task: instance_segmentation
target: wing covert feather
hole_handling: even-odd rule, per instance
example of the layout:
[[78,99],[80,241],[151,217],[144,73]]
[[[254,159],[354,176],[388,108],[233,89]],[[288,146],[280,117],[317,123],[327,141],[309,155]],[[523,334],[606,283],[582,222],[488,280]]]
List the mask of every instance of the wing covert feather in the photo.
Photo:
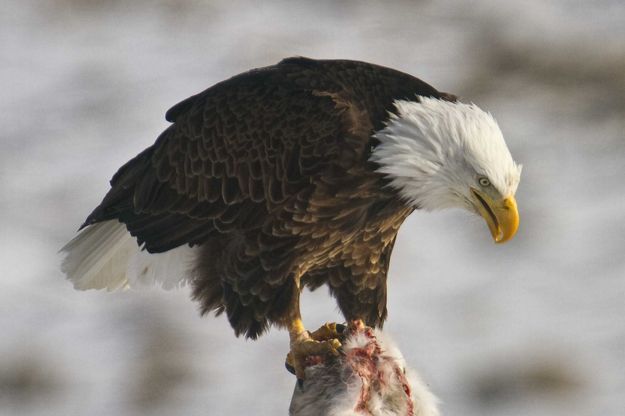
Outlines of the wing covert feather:
[[[365,118],[359,119],[349,112],[348,97],[337,98],[340,87],[329,80],[316,80],[308,69],[275,66],[267,69],[253,71],[234,77],[180,103],[167,113],[167,118],[176,121],[163,132],[154,145],[120,169],[111,182],[112,189],[102,203],[89,217],[86,224],[116,217],[125,222],[130,232],[152,252],[166,251],[180,244],[201,242],[197,239],[213,232],[226,232],[259,225],[256,221],[247,221],[252,212],[267,214],[298,204],[297,192],[312,185],[313,178],[334,166],[360,162],[357,158],[367,146],[368,136],[354,139],[355,121],[370,126],[370,121]],[[321,94],[307,87],[303,80],[316,87],[324,86],[333,93]],[[360,118],[366,116],[366,112],[358,110]]]

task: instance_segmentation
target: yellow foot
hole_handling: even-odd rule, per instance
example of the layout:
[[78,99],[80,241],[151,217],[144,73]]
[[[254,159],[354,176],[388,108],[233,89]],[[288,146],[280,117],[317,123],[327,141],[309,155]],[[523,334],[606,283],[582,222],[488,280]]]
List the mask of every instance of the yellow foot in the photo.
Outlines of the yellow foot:
[[348,323],[348,327],[350,331],[356,332],[357,331],[362,330],[366,327],[362,319],[353,319],[355,320],[350,320]]
[[295,374],[300,384],[305,379],[305,367],[323,362],[328,356],[333,357],[340,355],[338,350],[341,346],[338,336],[340,336],[341,324],[338,329],[336,324],[326,324],[312,333],[305,331],[295,336],[291,341],[291,350],[287,356],[285,364],[288,370]]
[[335,323],[326,323],[318,329],[310,334],[311,338],[317,341],[322,341],[334,339],[340,339],[342,338],[345,327],[344,325]]

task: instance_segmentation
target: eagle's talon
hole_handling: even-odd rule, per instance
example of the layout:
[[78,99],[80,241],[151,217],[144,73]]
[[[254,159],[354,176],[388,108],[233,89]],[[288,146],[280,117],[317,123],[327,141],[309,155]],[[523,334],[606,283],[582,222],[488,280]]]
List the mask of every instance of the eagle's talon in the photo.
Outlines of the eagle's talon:
[[361,319],[355,319],[348,321],[348,327],[349,331],[356,332],[363,330],[364,330],[365,326],[364,321]]
[[344,325],[335,323],[326,323],[315,331],[310,333],[310,337],[314,340],[319,341],[323,341],[342,338],[345,327]]
[[291,350],[287,355],[285,365],[288,371],[294,373],[299,380],[304,380],[306,367],[320,363],[328,356],[335,357],[340,355],[341,342],[336,338],[319,341],[312,338],[308,333],[304,333],[301,338],[292,343]]
[[292,357],[291,353],[289,352],[285,361],[285,367],[287,370],[289,372],[294,375],[296,375],[296,373],[295,368],[293,364]]

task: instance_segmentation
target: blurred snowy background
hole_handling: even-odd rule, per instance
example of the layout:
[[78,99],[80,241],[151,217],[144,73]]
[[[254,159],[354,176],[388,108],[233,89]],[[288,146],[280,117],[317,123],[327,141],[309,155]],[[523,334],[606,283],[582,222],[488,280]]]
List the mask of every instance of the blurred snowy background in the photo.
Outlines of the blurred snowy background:
[[[274,2],[151,0],[8,0],[0,13],[0,265],[0,415],[286,415],[294,380],[282,367],[288,343],[285,332],[273,331],[256,343],[235,338],[223,317],[200,319],[186,290],[110,293],[76,292],[60,273],[58,251],[108,189],[108,180],[120,165],[153,142],[165,125],[164,113],[171,105],[219,81],[250,68],[268,65],[293,55],[364,60],[404,70],[495,113],[514,156],[525,167],[518,197],[522,223],[517,238],[502,247],[493,245],[483,221],[457,212],[412,215],[400,232],[391,269],[387,331],[441,399],[444,415],[623,416],[625,405],[625,3],[616,0],[487,2],[419,1],[362,1]],[[332,301],[322,289],[303,298],[305,323],[312,328],[340,317]]]

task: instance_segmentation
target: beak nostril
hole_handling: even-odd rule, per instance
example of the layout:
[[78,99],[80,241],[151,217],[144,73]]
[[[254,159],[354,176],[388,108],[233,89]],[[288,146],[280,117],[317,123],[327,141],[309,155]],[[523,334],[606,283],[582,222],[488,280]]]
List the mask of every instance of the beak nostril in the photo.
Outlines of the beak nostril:
[[514,205],[509,197],[508,197],[503,200],[502,208],[506,210],[510,210]]

